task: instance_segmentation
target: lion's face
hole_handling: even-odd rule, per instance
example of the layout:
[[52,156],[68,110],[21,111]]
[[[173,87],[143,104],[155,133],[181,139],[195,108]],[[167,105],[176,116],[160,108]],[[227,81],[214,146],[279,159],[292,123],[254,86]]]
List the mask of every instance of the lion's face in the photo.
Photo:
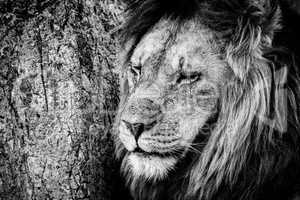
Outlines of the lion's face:
[[119,110],[119,118],[117,122],[118,138],[127,151],[123,161],[134,175],[154,179],[163,179],[179,160],[183,158],[187,151],[193,149],[195,145],[204,145],[199,141],[194,140],[200,134],[209,134],[209,131],[203,131],[209,118],[214,116],[217,111],[218,98],[221,94],[222,87],[230,77],[230,71],[222,57],[220,45],[216,43],[215,37],[211,31],[205,28],[199,23],[191,22],[187,23],[174,33],[175,24],[169,20],[161,20],[140,42],[136,47],[124,72],[125,76],[121,92],[126,93],[124,101]]

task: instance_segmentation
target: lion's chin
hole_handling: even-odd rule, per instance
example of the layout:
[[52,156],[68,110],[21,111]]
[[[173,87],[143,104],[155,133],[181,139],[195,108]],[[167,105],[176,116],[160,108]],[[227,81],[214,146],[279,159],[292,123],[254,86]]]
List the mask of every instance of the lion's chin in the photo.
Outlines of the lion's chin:
[[138,153],[130,153],[127,158],[127,164],[130,170],[130,171],[134,177],[140,177],[152,180],[161,180],[166,178],[168,174],[168,172],[172,170],[176,164],[177,160],[176,158],[170,156],[166,157],[152,156],[145,156]]

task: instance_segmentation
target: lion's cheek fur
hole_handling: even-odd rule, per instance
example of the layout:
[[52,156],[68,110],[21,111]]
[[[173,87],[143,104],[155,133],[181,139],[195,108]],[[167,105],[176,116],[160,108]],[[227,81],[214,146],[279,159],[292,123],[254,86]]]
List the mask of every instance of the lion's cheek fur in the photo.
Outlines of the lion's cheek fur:
[[212,114],[202,112],[202,113],[197,115],[197,117],[186,117],[186,119],[181,121],[180,125],[179,130],[181,137],[180,145],[186,147],[187,147],[194,143],[193,142],[194,140],[197,135],[202,133],[203,131],[199,130],[205,126],[206,122],[210,116]]

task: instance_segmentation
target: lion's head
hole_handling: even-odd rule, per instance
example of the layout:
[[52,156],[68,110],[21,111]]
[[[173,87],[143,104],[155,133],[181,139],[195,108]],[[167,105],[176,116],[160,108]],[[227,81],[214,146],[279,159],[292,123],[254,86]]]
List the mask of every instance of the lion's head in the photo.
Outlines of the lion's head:
[[128,63],[126,88],[129,92],[129,96],[123,106],[120,118],[119,137],[125,147],[130,153],[126,159],[136,176],[144,176],[151,179],[163,179],[187,151],[192,148],[196,136],[202,133],[204,138],[208,133],[201,130],[207,121],[216,114],[218,97],[230,76],[230,69],[224,61],[219,48],[214,39],[213,33],[196,21],[188,22],[181,26],[179,30],[173,30],[177,26],[172,20],[162,19],[153,28],[139,43],[135,49]]
[[[126,174],[134,196],[138,199],[156,199],[169,197],[171,199],[200,199],[205,198],[232,199],[237,198],[250,199],[261,193],[260,186],[265,186],[269,180],[269,170],[276,170],[280,173],[299,157],[299,150],[297,146],[299,141],[299,86],[298,77],[293,67],[284,63],[280,57],[280,53],[274,51],[273,40],[280,28],[281,6],[273,0],[257,1],[253,0],[243,1],[231,0],[189,1],[171,1],[146,0],[135,2],[131,11],[131,17],[125,27],[125,39],[122,60],[123,65],[121,75],[121,100],[115,125],[117,155],[122,161],[122,171]],[[281,150],[290,153],[283,156]],[[240,184],[237,193],[234,186]],[[234,195],[229,191],[236,191]],[[297,161],[294,166],[299,166]],[[278,166],[278,162],[284,162]]]

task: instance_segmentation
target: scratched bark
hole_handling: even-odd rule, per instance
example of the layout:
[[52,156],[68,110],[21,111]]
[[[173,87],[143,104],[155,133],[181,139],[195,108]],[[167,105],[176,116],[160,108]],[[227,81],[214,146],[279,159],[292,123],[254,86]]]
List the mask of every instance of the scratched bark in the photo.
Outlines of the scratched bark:
[[122,20],[123,5],[117,0],[67,0],[63,1],[55,0],[1,0],[0,5],[0,199],[6,200],[49,199],[93,199],[102,200],[111,199],[115,188],[118,184],[118,170],[113,159],[113,151],[110,131],[115,111],[118,101],[118,88],[116,52],[117,47],[116,30]]

